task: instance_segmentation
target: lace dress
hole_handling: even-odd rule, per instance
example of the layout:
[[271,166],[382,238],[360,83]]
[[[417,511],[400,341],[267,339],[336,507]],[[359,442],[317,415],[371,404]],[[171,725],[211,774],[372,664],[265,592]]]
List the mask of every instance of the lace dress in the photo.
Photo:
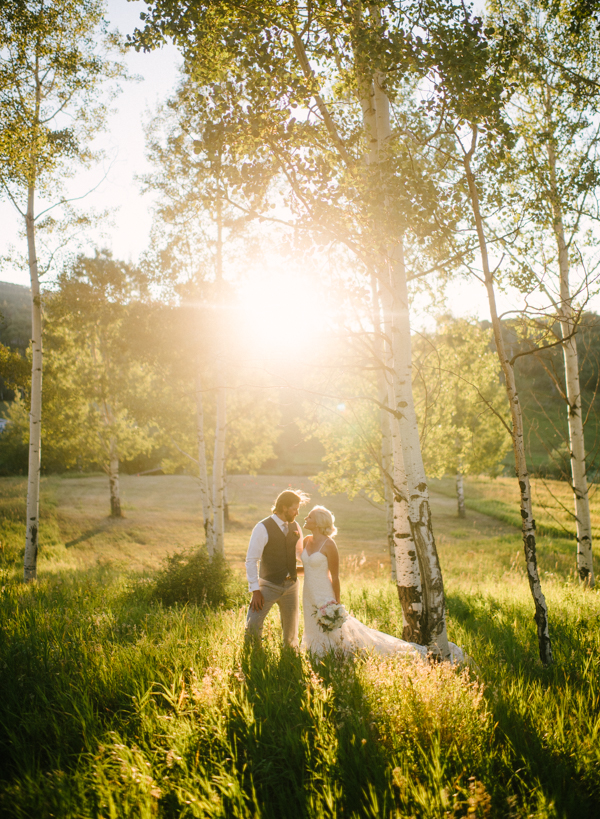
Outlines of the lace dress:
[[404,641],[366,626],[354,617],[349,616],[341,627],[330,632],[323,632],[316,621],[315,612],[317,608],[334,599],[333,588],[329,577],[327,556],[318,551],[310,554],[304,549],[301,557],[304,569],[303,605],[304,615],[304,631],[301,647],[318,655],[334,650],[341,650],[347,653],[356,653],[362,650],[373,650],[382,655],[399,654],[423,658],[427,657],[427,649],[422,646]]

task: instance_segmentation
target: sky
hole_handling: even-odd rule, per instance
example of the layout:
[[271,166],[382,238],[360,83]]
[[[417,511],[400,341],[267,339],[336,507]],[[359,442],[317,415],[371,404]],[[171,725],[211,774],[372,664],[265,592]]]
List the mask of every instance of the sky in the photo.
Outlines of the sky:
[[[159,103],[174,89],[178,76],[179,55],[174,46],[166,46],[160,50],[146,54],[128,51],[125,60],[129,73],[140,78],[140,82],[132,81],[124,83],[122,91],[113,104],[113,112],[100,142],[107,154],[107,161],[101,166],[80,175],[69,183],[69,194],[75,197],[93,191],[77,204],[84,208],[88,207],[100,212],[108,208],[115,210],[110,219],[114,224],[105,226],[91,238],[97,243],[111,248],[116,258],[134,261],[147,246],[152,217],[151,210],[152,198],[142,194],[135,176],[146,173],[150,168],[145,157],[144,123],[148,121]],[[131,33],[139,22],[139,13],[145,9],[145,4],[139,0],[107,0],[107,15],[111,28],[118,28],[123,35]],[[24,244],[24,239],[19,236],[19,218],[11,204],[1,203],[0,216],[3,228],[0,237],[0,254],[5,253],[8,245]],[[0,279],[24,285],[29,285],[28,271],[2,265]]]
[[[134,262],[148,245],[152,216],[152,197],[141,192],[138,177],[151,169],[145,158],[144,124],[148,122],[157,106],[175,87],[178,77],[179,54],[174,46],[169,45],[150,53],[127,52],[125,61],[130,74],[138,76],[140,80],[125,83],[122,91],[114,103],[108,126],[100,141],[109,158],[102,166],[80,175],[70,182],[69,195],[80,196],[91,190],[78,205],[98,210],[112,209],[112,223],[91,234],[87,252],[92,252],[94,246],[109,247],[116,258]],[[431,313],[441,310],[482,319],[489,316],[485,288],[475,280],[458,280],[448,287],[446,304],[432,305],[425,300],[417,300],[414,318],[415,327],[431,326]],[[107,0],[107,16],[112,28],[118,28],[123,35],[131,33],[139,22],[139,13],[145,9],[144,0]],[[19,221],[13,207],[3,202],[0,206],[0,218],[3,228],[0,237],[0,257],[11,244],[24,250],[24,237],[19,235]],[[0,279],[24,285],[29,285],[28,271],[4,264],[0,269]],[[514,309],[520,302],[516,293],[499,294],[499,311]]]

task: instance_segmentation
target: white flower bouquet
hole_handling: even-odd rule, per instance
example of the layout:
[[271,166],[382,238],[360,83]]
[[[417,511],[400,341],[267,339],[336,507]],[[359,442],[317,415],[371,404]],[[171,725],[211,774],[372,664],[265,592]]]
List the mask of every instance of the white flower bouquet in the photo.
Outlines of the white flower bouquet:
[[315,618],[318,625],[321,630],[326,633],[333,631],[341,627],[348,617],[348,614],[342,604],[338,604],[335,600],[331,600],[319,607],[315,607]]

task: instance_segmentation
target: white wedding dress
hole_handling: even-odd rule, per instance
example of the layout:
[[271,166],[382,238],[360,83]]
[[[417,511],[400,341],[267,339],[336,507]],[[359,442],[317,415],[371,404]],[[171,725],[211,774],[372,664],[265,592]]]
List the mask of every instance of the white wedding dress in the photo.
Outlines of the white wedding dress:
[[304,568],[303,604],[304,616],[304,631],[301,647],[319,656],[331,650],[339,650],[349,654],[354,654],[363,650],[372,650],[382,655],[400,654],[417,658],[425,658],[428,650],[422,646],[408,642],[368,627],[352,616],[348,617],[341,627],[329,632],[323,632],[316,621],[316,609],[334,599],[333,587],[329,575],[327,557],[319,551],[309,554],[304,548],[301,557]]

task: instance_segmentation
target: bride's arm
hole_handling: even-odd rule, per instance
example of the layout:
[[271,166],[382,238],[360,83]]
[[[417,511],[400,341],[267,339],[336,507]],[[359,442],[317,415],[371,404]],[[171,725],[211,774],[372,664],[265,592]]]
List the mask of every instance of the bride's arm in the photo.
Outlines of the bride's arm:
[[337,547],[333,539],[329,539],[324,548],[328,562],[328,567],[331,578],[332,586],[336,602],[339,604],[341,601],[341,592],[339,574],[339,555]]

